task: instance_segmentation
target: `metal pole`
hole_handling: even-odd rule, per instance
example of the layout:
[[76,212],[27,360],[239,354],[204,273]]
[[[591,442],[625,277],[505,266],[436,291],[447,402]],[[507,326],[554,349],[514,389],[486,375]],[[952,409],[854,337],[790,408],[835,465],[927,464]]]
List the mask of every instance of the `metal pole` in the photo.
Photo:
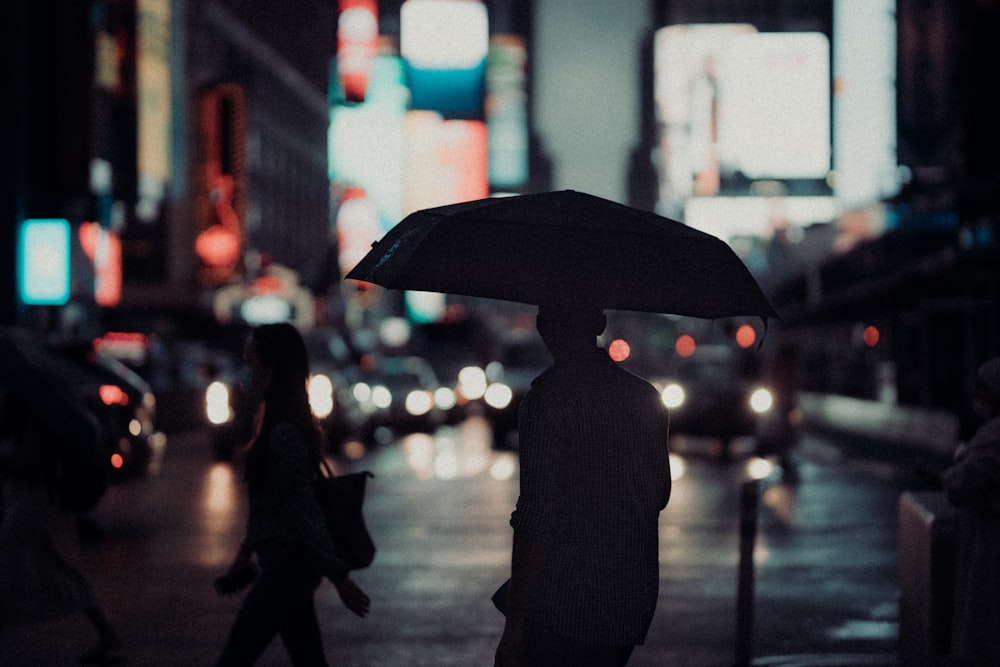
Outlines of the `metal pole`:
[[752,657],[754,602],[754,566],[753,555],[757,531],[759,496],[759,480],[748,480],[742,484],[740,499],[740,555],[737,598],[737,619],[735,667],[749,667]]

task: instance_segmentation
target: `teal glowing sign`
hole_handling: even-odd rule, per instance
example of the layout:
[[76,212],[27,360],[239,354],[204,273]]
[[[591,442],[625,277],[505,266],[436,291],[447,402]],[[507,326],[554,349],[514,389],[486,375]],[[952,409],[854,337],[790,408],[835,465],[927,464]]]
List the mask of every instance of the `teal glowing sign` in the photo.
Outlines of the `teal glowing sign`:
[[70,249],[71,235],[69,222],[64,219],[28,219],[22,224],[18,241],[17,259],[18,263],[18,285],[20,300],[27,305],[62,305],[68,302],[70,294]]

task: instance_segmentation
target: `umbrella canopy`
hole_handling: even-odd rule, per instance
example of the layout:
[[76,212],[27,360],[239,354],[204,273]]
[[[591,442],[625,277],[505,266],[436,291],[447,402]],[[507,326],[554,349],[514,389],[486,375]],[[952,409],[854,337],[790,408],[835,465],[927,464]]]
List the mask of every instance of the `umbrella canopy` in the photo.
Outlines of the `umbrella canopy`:
[[724,241],[671,219],[581,192],[566,190],[546,193],[484,199],[422,210],[409,215],[387,233],[346,277],[390,288],[458,294],[534,304],[655,312],[712,319],[731,316],[778,316],[745,265]]

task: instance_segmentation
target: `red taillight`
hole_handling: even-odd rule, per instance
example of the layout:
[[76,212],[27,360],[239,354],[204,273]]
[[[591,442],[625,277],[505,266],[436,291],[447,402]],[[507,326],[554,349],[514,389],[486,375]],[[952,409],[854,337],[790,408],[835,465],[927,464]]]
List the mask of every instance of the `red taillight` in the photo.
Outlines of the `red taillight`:
[[99,386],[99,396],[102,402],[106,405],[119,405],[124,406],[129,403],[129,398],[126,392],[121,389],[118,385],[109,384]]
[[630,355],[630,345],[623,339],[615,339],[608,345],[608,354],[615,362],[624,362]]
[[121,454],[116,453],[111,456],[111,464],[113,468],[117,469],[121,469],[124,464],[124,460]]
[[676,340],[675,349],[678,355],[682,357],[690,357],[695,351],[696,347],[696,343],[693,337],[685,334],[681,336]]
[[750,348],[756,340],[756,332],[752,326],[748,324],[742,324],[737,330],[735,336],[737,344],[744,349]]

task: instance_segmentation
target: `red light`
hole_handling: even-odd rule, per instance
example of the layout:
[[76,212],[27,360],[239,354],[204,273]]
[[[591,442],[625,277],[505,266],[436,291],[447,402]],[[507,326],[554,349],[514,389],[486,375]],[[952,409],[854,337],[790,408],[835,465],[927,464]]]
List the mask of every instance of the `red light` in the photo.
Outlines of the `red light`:
[[116,233],[103,229],[97,222],[82,222],[78,234],[82,249],[94,266],[95,300],[99,306],[115,306],[120,302],[122,287],[122,248],[120,239]]
[[113,468],[117,469],[121,469],[124,464],[124,460],[121,454],[116,453],[111,456],[111,464]]
[[624,339],[616,339],[611,342],[608,348],[608,353],[611,359],[617,362],[621,362],[627,359],[630,355],[630,346]]
[[870,325],[863,330],[863,340],[866,345],[870,347],[873,347],[877,345],[880,339],[880,333],[877,327]]
[[236,232],[219,225],[214,225],[199,233],[195,242],[195,249],[196,253],[206,266],[215,267],[229,267],[234,265],[238,262],[240,250],[240,235]]
[[285,286],[281,278],[270,275],[265,275],[258,278],[253,282],[252,289],[256,294],[279,294]]
[[377,362],[374,356],[370,354],[363,355],[358,364],[361,369],[366,372],[370,372],[374,371],[377,367]]
[[750,348],[754,343],[756,339],[756,333],[753,327],[748,324],[742,324],[737,330],[735,336],[737,344],[744,349]]
[[129,401],[129,397],[119,386],[111,384],[100,385],[99,392],[99,397],[104,404],[109,406],[117,404],[123,406],[127,405]]
[[675,349],[678,355],[682,357],[689,357],[694,353],[696,346],[695,340],[689,335],[684,334],[678,338],[675,344]]
[[376,0],[340,0],[339,4],[340,16],[338,21],[337,34],[338,71],[343,86],[346,99],[353,101],[363,101],[374,60],[377,55],[379,31],[378,26],[378,9]]

